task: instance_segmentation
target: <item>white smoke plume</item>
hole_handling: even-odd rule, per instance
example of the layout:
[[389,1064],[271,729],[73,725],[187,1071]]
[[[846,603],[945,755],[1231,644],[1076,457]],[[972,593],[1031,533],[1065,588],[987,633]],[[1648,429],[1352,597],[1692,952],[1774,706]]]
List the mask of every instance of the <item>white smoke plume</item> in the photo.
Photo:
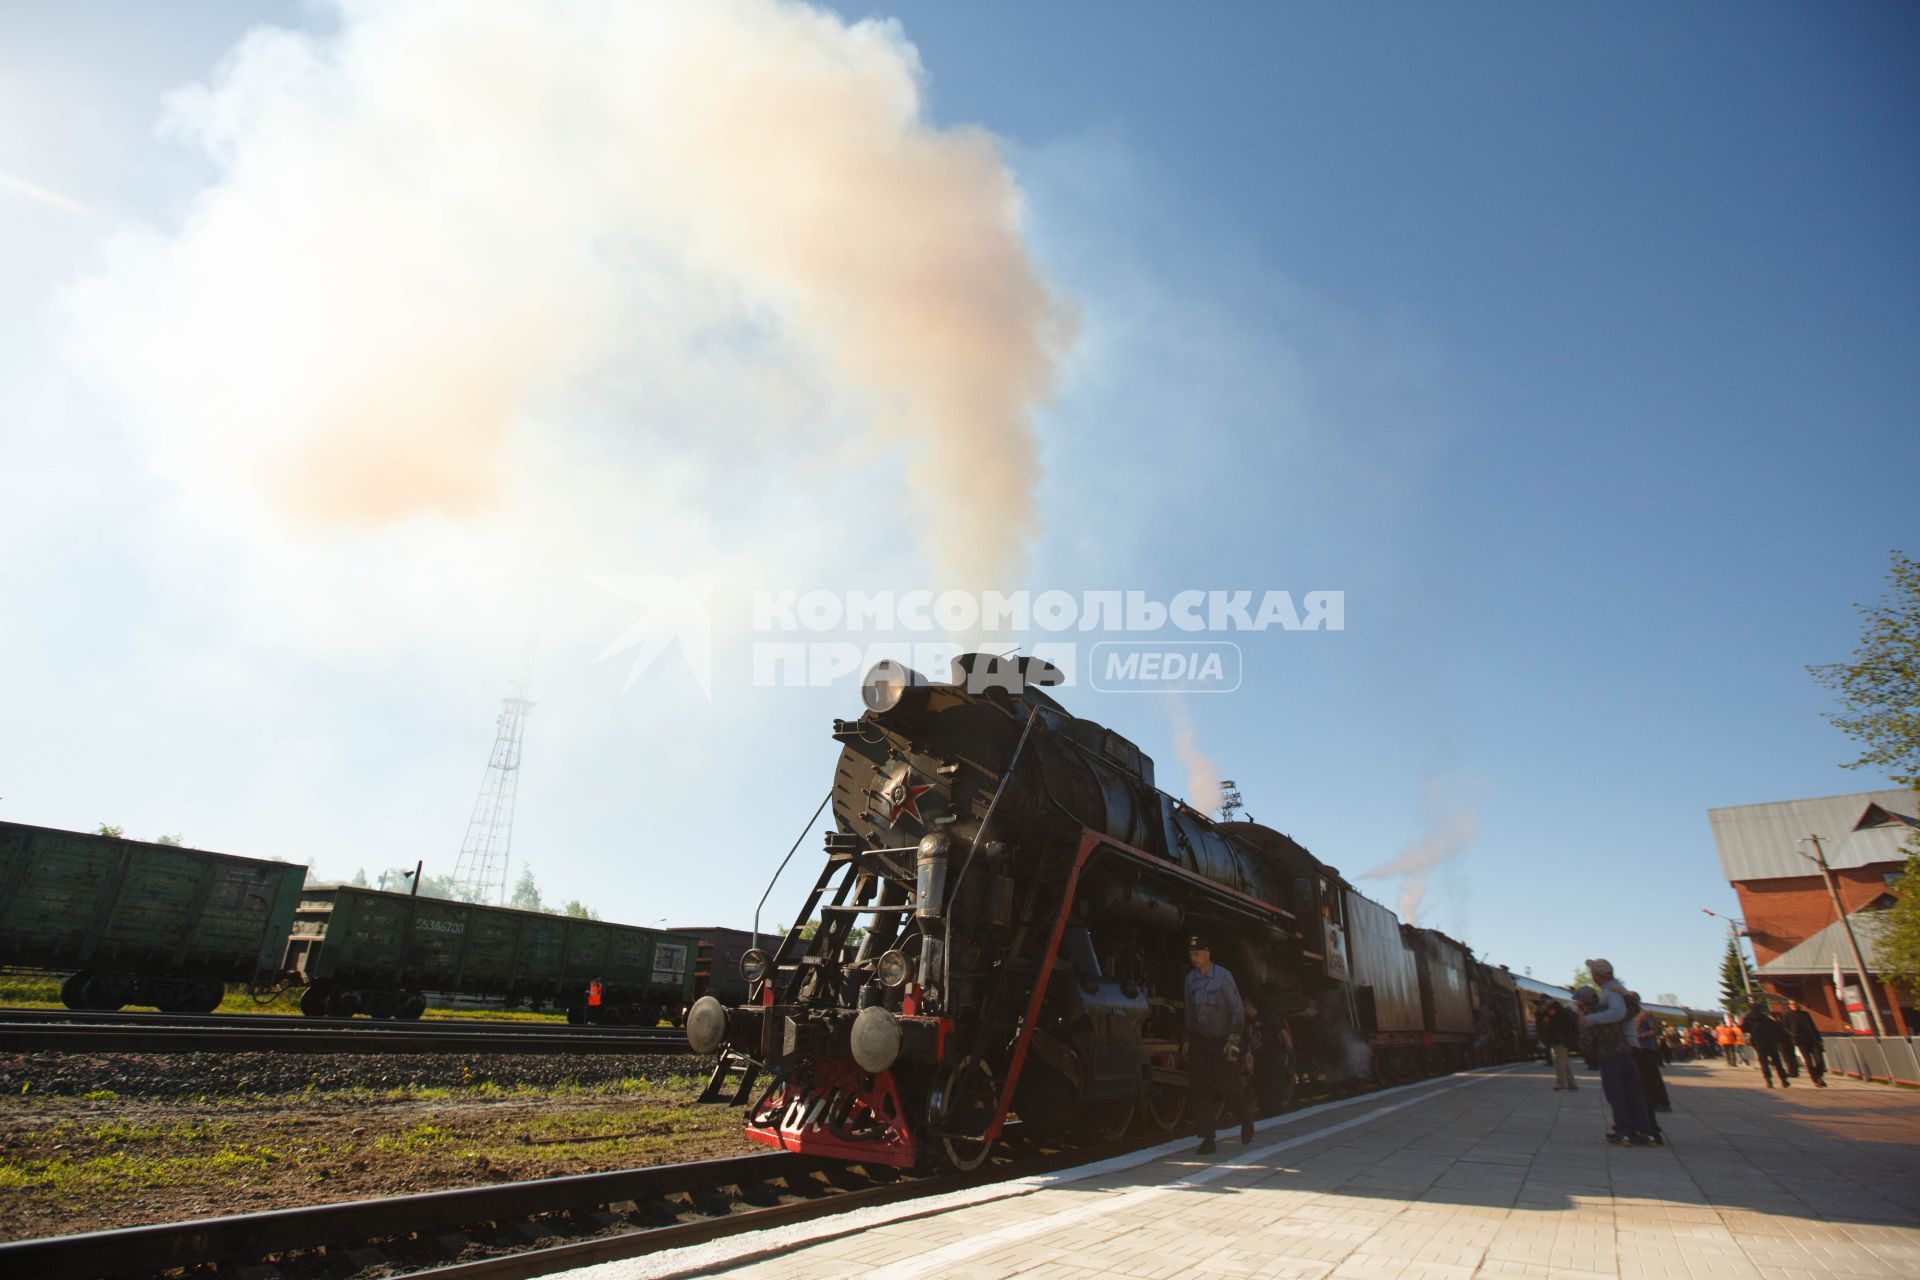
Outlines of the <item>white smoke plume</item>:
[[1427,798],[1428,821],[1426,833],[1406,846],[1397,857],[1360,875],[1363,879],[1401,878],[1396,910],[1403,923],[1416,924],[1432,872],[1458,855],[1478,832],[1478,803],[1454,800],[1443,782],[1437,779],[1429,784]]
[[1195,730],[1186,706],[1177,693],[1170,697],[1169,708],[1173,726],[1176,755],[1186,770],[1186,790],[1189,803],[1209,816],[1214,816],[1221,801],[1221,774],[1219,768],[1198,749]]
[[[176,475],[206,472],[299,526],[353,532],[427,516],[460,521],[492,512],[511,495],[518,437],[556,428],[600,380],[625,378],[625,400],[649,408],[627,430],[676,432],[674,379],[720,345],[763,344],[770,370],[801,363],[822,371],[828,400],[857,404],[878,455],[897,458],[913,501],[880,509],[919,535],[947,583],[975,588],[1012,575],[1033,525],[1036,450],[1030,422],[1073,325],[1026,250],[1018,190],[991,136],[928,122],[918,55],[892,21],[847,22],[802,4],[757,0],[639,3],[341,3],[336,34],[253,31],[208,82],[172,96],[166,131],[201,152],[212,175],[175,229],[121,237],[100,276],[76,288],[69,305],[86,367],[103,370],[162,439]],[[709,448],[806,451],[820,444],[755,422]]]

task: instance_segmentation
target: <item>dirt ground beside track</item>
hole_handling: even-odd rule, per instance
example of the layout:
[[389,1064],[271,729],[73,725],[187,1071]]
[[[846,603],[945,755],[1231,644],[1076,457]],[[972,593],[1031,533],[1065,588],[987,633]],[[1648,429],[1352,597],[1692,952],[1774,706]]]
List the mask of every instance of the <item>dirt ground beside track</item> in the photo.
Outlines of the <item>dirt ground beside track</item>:
[[16,1239],[747,1153],[757,1149],[741,1139],[738,1108],[693,1106],[700,1082],[685,1074],[611,1080],[303,1089],[277,1094],[124,1097],[106,1089],[70,1097],[9,1090],[0,1104],[0,1239]]

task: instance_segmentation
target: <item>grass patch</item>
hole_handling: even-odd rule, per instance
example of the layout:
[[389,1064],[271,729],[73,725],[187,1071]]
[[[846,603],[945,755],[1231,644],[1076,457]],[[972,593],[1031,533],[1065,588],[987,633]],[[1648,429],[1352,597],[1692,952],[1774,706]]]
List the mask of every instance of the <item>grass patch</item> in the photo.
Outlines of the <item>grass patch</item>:
[[171,1187],[190,1182],[267,1170],[289,1162],[287,1153],[271,1146],[241,1143],[204,1153],[164,1154],[118,1149],[77,1158],[61,1155],[46,1159],[0,1159],[0,1191],[46,1191],[61,1195],[116,1194],[133,1190]]
[[62,1007],[59,994],[63,976],[13,971],[0,971],[0,1004],[22,1007]]
[[221,1140],[233,1130],[232,1121],[204,1121],[143,1124],[117,1121],[79,1128],[66,1121],[54,1127],[56,1133],[77,1128],[78,1135],[86,1140],[106,1146],[151,1143],[195,1144]]
[[444,1144],[450,1140],[446,1129],[431,1123],[421,1123],[409,1127],[395,1134],[382,1135],[374,1139],[374,1145],[378,1150],[391,1152],[420,1153]]

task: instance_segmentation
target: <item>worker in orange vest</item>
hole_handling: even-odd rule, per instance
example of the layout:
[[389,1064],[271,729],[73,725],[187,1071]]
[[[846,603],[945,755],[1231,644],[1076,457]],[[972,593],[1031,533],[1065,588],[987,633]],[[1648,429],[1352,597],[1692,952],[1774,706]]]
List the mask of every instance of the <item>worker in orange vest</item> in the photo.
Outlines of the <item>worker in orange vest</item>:
[[1723,1063],[1727,1065],[1735,1065],[1735,1037],[1738,1033],[1733,1026],[1724,1022],[1715,1028],[1713,1034]]

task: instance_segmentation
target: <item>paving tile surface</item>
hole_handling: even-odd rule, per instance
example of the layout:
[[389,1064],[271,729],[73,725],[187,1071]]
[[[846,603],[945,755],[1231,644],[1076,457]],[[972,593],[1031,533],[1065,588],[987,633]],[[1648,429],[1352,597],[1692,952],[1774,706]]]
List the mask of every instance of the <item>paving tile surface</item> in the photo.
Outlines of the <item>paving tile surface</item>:
[[709,1274],[765,1280],[964,1278],[968,1280],[1178,1280],[1462,1280],[1514,1276],[1546,1280],[1876,1280],[1920,1276],[1920,1093],[1834,1079],[1829,1089],[1766,1090],[1753,1069],[1689,1062],[1667,1069],[1675,1110],[1662,1118],[1670,1145],[1659,1149],[1607,1147],[1601,1093],[1591,1072],[1578,1092],[1555,1092],[1544,1068],[1523,1067],[1466,1076],[1264,1129],[1249,1149],[1224,1139],[1214,1158],[1183,1156],[916,1220],[901,1221]]

